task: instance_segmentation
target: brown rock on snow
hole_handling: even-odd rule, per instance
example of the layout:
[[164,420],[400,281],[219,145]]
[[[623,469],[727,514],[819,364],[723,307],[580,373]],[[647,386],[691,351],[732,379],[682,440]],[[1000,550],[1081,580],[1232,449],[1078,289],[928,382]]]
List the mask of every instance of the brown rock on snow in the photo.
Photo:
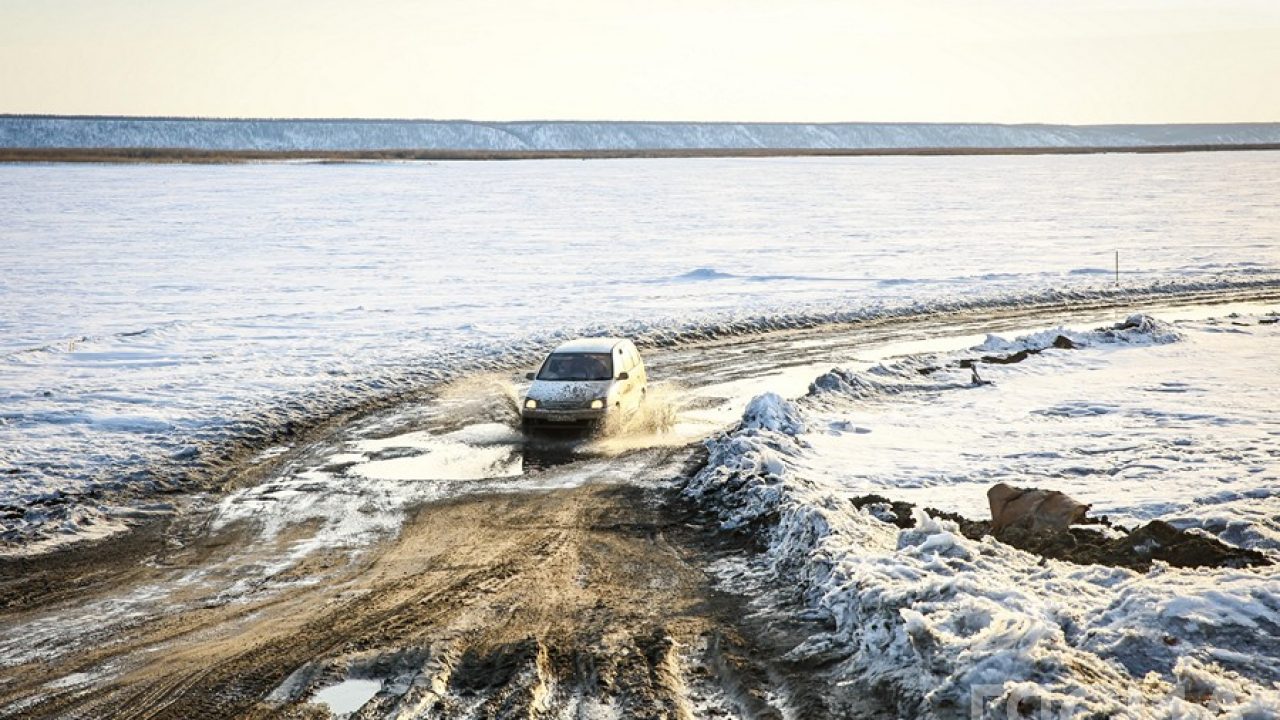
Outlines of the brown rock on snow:
[[992,516],[991,530],[994,535],[1007,528],[1022,528],[1033,532],[1050,531],[1063,531],[1073,524],[1081,523],[1091,506],[1083,504],[1058,491],[1030,488],[1018,488],[1002,483],[993,486],[987,493]]

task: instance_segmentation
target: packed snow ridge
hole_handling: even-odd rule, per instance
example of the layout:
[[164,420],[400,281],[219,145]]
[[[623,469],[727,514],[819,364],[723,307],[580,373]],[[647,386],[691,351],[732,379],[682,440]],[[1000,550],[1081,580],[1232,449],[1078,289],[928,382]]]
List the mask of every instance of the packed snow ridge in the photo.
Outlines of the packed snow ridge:
[[424,120],[220,119],[44,116],[0,115],[0,148],[169,148],[232,151],[359,151],[363,150],[566,151],[742,149],[805,149],[1024,148],[1260,145],[1280,143],[1280,123],[1076,126],[1035,124],[1014,125],[963,123],[734,123],[549,121],[495,122]]
[[[1118,568],[1047,561],[987,537],[971,541],[955,524],[916,510],[915,527],[903,530],[848,502],[853,494],[837,473],[824,472],[820,439],[838,416],[832,406],[843,397],[845,418],[871,401],[890,401],[906,393],[1000,392],[999,386],[972,386],[957,372],[948,379],[922,375],[919,357],[858,373],[843,371],[818,379],[807,396],[793,402],[771,393],[753,399],[737,429],[707,442],[710,461],[683,489],[726,528],[750,533],[768,550],[746,566],[725,563],[719,572],[726,586],[762,594],[778,587],[800,587],[805,617],[822,621],[825,627],[789,654],[797,662],[816,662],[832,675],[833,696],[871,693],[896,703],[902,717],[1011,717],[1038,710],[1037,717],[1276,717],[1280,704],[1274,635],[1280,621],[1274,570],[1178,569],[1157,562],[1147,574]],[[1135,316],[1113,327],[1080,334],[1059,329],[1010,341],[992,337],[973,351],[1047,349],[1061,333],[1073,342],[1073,351],[1057,350],[1063,364],[1137,345],[1136,353],[1185,342],[1179,330],[1147,316]]]

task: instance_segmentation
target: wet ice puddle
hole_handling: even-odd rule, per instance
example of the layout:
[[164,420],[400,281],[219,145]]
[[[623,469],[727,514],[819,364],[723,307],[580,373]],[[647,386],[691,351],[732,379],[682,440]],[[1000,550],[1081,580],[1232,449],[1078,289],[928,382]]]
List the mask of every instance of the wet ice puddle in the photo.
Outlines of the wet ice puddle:
[[382,682],[377,680],[359,679],[350,678],[317,691],[310,701],[315,704],[322,704],[328,706],[330,713],[336,718],[344,718],[359,709],[371,699],[382,687]]

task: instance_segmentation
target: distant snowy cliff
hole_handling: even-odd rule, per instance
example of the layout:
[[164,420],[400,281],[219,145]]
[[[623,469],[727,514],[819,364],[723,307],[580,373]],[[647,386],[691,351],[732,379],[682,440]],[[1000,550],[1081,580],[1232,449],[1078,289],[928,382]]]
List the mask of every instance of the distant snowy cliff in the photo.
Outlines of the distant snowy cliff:
[[162,148],[277,151],[408,150],[541,151],[610,150],[759,149],[1033,148],[1280,144],[1280,124],[1104,125],[1095,126],[884,123],[716,123],[539,121],[491,123],[467,121],[396,120],[285,120],[22,116],[0,116],[0,148]]

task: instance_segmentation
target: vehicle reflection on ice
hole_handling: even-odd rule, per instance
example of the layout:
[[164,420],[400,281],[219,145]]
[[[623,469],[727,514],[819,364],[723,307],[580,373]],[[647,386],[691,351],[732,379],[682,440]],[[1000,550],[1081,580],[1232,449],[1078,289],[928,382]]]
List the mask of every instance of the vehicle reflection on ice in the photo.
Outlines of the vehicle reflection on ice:
[[563,436],[531,435],[524,438],[519,449],[523,462],[524,473],[539,472],[580,461],[593,456],[588,450],[590,435],[582,433],[567,433]]
[[597,436],[590,429],[570,428],[524,433],[503,423],[479,423],[441,434],[424,431],[415,431],[387,438],[355,442],[355,449],[360,451],[360,460],[348,467],[346,472],[372,479],[391,480],[456,481],[511,478],[530,472],[538,472],[598,456],[593,450],[593,442]]

